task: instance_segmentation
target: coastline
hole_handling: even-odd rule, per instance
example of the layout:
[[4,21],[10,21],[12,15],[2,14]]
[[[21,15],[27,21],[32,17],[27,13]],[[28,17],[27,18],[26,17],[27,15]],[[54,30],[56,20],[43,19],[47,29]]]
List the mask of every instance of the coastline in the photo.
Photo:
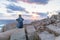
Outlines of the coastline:
[[[1,32],[3,27],[6,25],[8,25],[14,23],[18,23],[14,20],[0,20],[1,21],[0,24],[0,32]],[[32,20],[24,20],[24,24],[29,24],[33,22]]]

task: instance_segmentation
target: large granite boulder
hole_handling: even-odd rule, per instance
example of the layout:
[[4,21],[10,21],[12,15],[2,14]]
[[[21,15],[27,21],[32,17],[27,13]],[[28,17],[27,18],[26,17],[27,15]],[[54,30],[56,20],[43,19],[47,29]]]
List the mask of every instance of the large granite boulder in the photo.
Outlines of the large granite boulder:
[[59,36],[54,39],[56,40],[60,40],[60,36]]
[[15,23],[10,23],[5,25],[2,29],[2,33],[3,32],[13,29],[15,29],[16,28],[17,22],[13,22]]
[[25,31],[23,27],[22,29],[18,29],[18,31],[13,33],[11,36],[10,40],[26,40]]
[[49,32],[45,31],[42,32],[37,34],[40,36],[38,37],[42,39],[40,40],[55,40],[55,38],[54,34],[50,34]]
[[[19,32],[21,33],[23,31],[20,31],[24,29],[20,29],[16,28],[17,29],[13,29],[5,32],[0,33],[0,40],[10,40],[11,35],[15,35],[13,34]],[[19,34],[22,35],[24,34]],[[18,35],[17,34],[17,36],[18,36]]]

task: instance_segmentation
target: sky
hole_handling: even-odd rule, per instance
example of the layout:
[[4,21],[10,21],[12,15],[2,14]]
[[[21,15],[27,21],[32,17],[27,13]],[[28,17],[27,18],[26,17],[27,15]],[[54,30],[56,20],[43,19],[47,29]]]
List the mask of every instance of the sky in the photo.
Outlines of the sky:
[[0,21],[2,19],[6,20],[4,19],[10,20],[14,19],[14,20],[19,17],[18,16],[20,13],[24,19],[29,20],[37,20],[45,18],[49,16],[49,17],[54,14],[57,14],[58,11],[60,11],[60,0],[0,0]]

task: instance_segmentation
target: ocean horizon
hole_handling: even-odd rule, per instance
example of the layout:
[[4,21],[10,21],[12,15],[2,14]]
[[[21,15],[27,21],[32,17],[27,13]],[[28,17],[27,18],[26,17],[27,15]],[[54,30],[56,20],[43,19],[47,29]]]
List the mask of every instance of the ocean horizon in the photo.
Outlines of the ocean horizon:
[[[0,31],[4,25],[15,22],[17,20],[0,20]],[[28,24],[32,22],[32,20],[24,20],[23,24],[24,22],[24,24]]]

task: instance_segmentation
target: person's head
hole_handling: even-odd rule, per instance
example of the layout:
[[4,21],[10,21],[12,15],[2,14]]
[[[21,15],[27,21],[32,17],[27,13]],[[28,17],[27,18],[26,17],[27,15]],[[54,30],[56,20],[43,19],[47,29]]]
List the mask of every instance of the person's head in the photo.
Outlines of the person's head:
[[21,17],[21,15],[18,16]]

